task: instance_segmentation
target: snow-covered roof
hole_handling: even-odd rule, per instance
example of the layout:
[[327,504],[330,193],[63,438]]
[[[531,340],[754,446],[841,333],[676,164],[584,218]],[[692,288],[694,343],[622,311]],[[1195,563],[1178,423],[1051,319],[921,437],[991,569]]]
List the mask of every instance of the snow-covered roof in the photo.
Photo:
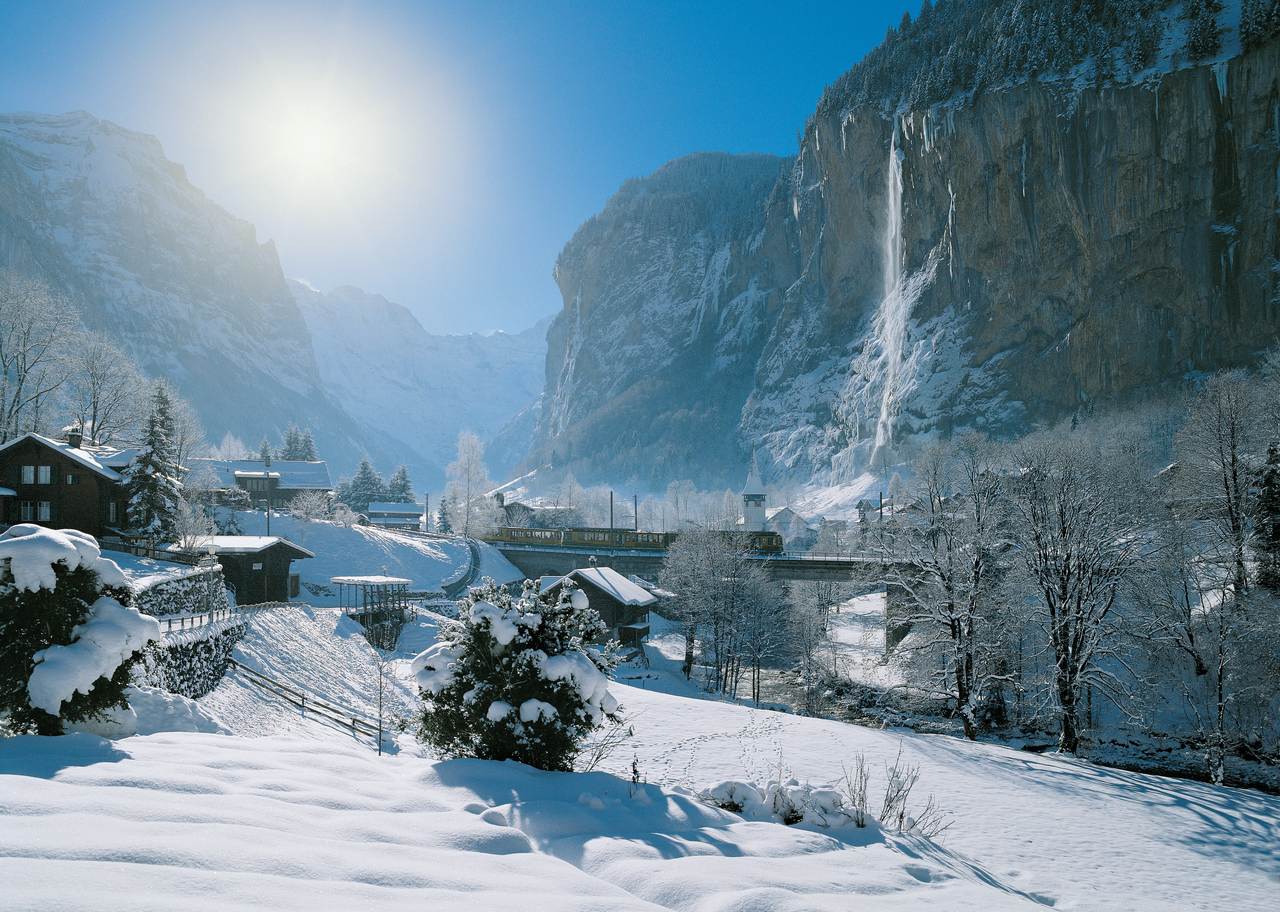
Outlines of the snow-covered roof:
[[311,461],[295,460],[273,460],[268,468],[261,460],[251,459],[228,460],[205,458],[190,459],[192,469],[207,467],[215,473],[220,484],[225,487],[235,487],[237,477],[278,477],[280,490],[332,490],[332,485],[327,464],[324,460]]
[[[218,554],[248,554],[262,552],[275,545],[281,543],[309,557],[315,557],[314,553],[280,536],[228,535],[203,536],[193,550],[200,551],[212,550]],[[171,551],[187,550],[175,544],[167,547]]]
[[337,576],[331,577],[330,582],[334,584],[339,584],[363,586],[409,585],[413,581],[407,578],[377,575],[368,576]]
[[400,515],[419,515],[425,510],[422,503],[389,502],[370,502],[365,513],[388,513]]
[[16,491],[11,488],[0,486],[0,496],[16,496]]
[[97,451],[83,448],[74,448],[64,441],[59,441],[34,433],[26,433],[0,446],[0,453],[24,441],[30,439],[58,452],[108,480],[119,482],[123,479],[118,472],[103,463],[104,454]]
[[571,579],[590,584],[599,589],[620,603],[635,606],[647,606],[655,603],[658,599],[647,590],[633,582],[626,577],[609,567],[577,568],[557,581],[543,587],[542,591],[547,591],[562,582]]

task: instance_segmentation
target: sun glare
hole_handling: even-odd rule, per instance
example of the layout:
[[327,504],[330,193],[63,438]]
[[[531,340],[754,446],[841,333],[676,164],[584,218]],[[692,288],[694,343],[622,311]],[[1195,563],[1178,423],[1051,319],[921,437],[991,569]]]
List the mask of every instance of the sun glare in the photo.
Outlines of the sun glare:
[[311,184],[316,182],[340,180],[344,172],[349,173],[357,163],[351,160],[349,130],[341,128],[339,119],[332,112],[317,108],[308,108],[290,112],[280,119],[273,138],[275,156],[284,170],[282,174],[298,183]]

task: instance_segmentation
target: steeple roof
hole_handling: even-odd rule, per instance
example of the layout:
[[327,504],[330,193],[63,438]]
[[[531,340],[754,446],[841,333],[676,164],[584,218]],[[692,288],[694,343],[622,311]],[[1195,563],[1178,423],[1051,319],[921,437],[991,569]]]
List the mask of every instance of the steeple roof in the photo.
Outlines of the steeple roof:
[[741,493],[744,496],[753,495],[764,496],[765,492],[758,468],[756,456],[753,451],[749,473],[746,483]]

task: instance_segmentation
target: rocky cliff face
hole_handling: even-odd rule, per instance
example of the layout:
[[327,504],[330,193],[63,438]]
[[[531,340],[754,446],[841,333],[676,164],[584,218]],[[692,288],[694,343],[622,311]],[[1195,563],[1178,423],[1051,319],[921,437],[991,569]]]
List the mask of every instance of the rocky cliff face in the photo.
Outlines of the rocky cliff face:
[[[1280,334],[1277,208],[1280,192],[1280,42],[1226,60],[1147,75],[1139,84],[1097,86],[1029,81],[929,109],[888,114],[869,108],[827,111],[808,125],[795,163],[770,190],[738,174],[747,162],[719,163],[740,205],[712,221],[692,202],[631,184],[571,241],[557,269],[566,307],[551,329],[541,451],[583,460],[584,474],[661,481],[683,474],[710,484],[734,480],[755,445],[774,476],[848,475],[913,434],[973,426],[1001,432],[1174,389],[1197,372],[1249,363]],[[588,446],[616,443],[603,459],[587,461]],[[678,267],[677,289],[666,283],[670,264]]]
[[387,441],[366,432],[323,391],[305,322],[285,282],[274,246],[257,242],[253,226],[224,212],[188,182],[181,167],[167,160],[157,140],[81,113],[62,115],[0,115],[0,265],[41,278],[66,295],[78,309],[85,325],[113,336],[149,375],[167,377],[194,403],[214,440],[229,430],[252,443],[295,422],[312,428],[323,452],[340,465],[364,451],[387,452]]
[[583,466],[590,475],[623,479],[677,478],[699,473],[700,467],[736,457],[738,411],[749,396],[770,310],[778,305],[761,242],[766,203],[788,162],[778,157],[701,154],[674,161],[647,178],[630,181],[568,242],[554,272],[566,304],[549,329],[546,381],[534,461]]

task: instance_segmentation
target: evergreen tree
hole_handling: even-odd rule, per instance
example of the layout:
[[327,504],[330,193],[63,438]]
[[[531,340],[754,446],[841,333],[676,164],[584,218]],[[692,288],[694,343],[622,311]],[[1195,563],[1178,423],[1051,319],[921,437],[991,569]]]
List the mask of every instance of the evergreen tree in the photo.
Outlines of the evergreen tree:
[[1280,445],[1273,441],[1268,448],[1267,459],[1261,477],[1255,511],[1258,568],[1256,580],[1259,586],[1280,594]]
[[272,451],[268,440],[264,437],[260,443],[258,455],[259,460],[263,462],[265,466],[269,467],[272,462]]
[[[158,623],[127,607],[132,594],[121,572],[112,562],[101,558],[93,538],[73,530],[52,530],[16,524],[0,536],[0,564],[0,717],[6,717],[10,730],[50,735],[62,734],[62,723],[96,718],[108,710],[128,705],[123,692],[130,682],[130,671],[147,639],[159,637]],[[86,692],[73,691],[67,699],[50,701],[35,672],[37,667],[56,653],[44,653],[92,637],[95,623],[111,629],[111,635],[117,638],[123,633],[132,652],[120,665],[96,678]],[[47,589],[24,578],[31,574],[33,560],[43,560],[56,582]],[[25,572],[15,577],[12,561],[22,564]]]
[[437,517],[437,531],[443,534],[453,534],[453,529],[451,516],[452,508],[451,500],[447,494],[441,499]]
[[172,439],[173,427],[171,403],[163,385],[157,385],[152,395],[152,408],[147,422],[143,445],[139,454],[124,472],[125,489],[128,496],[128,520],[132,528],[155,538],[166,538],[172,535],[176,515],[181,497],[180,470],[174,459]]
[[316,447],[311,431],[309,429],[301,433],[299,444],[299,454],[298,459],[306,461],[315,461],[319,459]]
[[604,720],[617,720],[618,703],[608,690],[608,674],[615,663],[610,649],[598,651],[585,645],[599,639],[608,630],[582,592],[563,585],[548,597],[538,597],[530,580],[518,598],[489,580],[483,587],[472,589],[460,604],[460,620],[444,626],[437,644],[415,658],[412,666],[425,703],[419,719],[419,738],[444,756],[517,761],[545,770],[570,771],[583,739]]
[[296,425],[291,425],[287,430],[284,436],[284,444],[282,449],[279,454],[281,459],[288,460],[296,460],[304,458],[300,455],[302,448],[302,435]]
[[1201,59],[1215,55],[1220,50],[1220,39],[1214,0],[1196,0],[1186,4],[1187,15],[1190,20],[1188,43],[1188,52],[1192,59]]
[[397,468],[387,485],[386,492],[387,501],[395,503],[415,503],[415,498],[408,472],[406,466],[402,465]]
[[371,502],[383,500],[387,497],[385,483],[365,457],[361,462],[355,474],[350,481],[345,484],[339,492],[341,500],[356,512],[366,512]]

